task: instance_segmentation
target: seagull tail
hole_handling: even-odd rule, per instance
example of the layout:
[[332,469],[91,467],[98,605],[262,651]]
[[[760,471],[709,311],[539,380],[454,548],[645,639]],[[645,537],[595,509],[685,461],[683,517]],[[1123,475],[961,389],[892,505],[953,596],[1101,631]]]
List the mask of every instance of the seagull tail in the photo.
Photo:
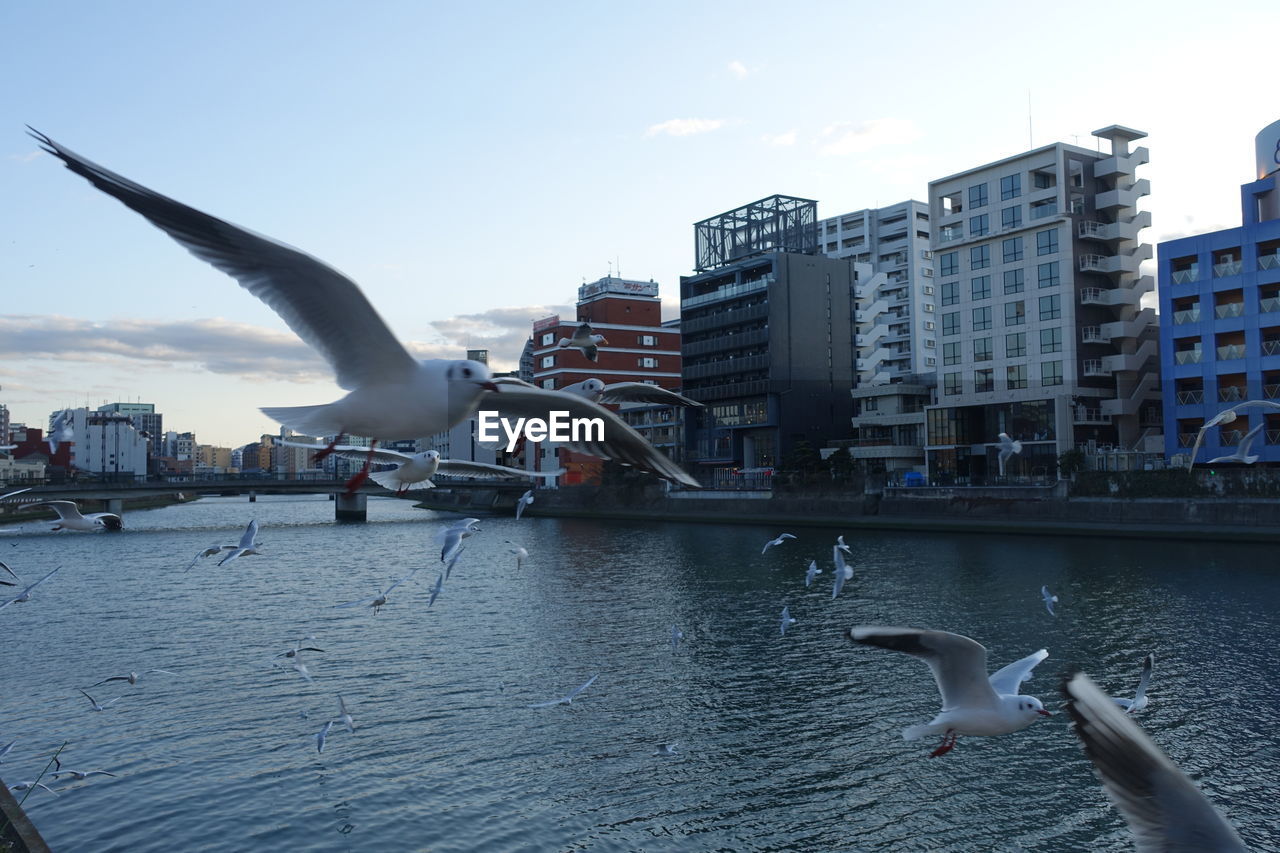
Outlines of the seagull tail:
[[264,407],[260,410],[272,419],[298,432],[309,435],[327,435],[343,433],[342,425],[336,420],[330,404],[308,406],[286,407]]
[[399,472],[396,468],[389,471],[371,472],[368,477],[390,491],[397,491],[403,489],[434,488],[434,484],[429,479],[411,483],[404,483],[398,477]]
[[933,724],[923,724],[906,727],[902,733],[905,740],[917,740],[944,731]]

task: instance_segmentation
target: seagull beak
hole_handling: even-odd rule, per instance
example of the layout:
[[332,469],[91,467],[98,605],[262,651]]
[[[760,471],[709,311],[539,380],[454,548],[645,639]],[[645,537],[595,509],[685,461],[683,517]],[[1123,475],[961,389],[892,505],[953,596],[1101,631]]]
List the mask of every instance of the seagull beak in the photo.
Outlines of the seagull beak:
[[499,392],[499,386],[494,383],[490,381],[484,381],[486,382],[477,383],[482,389],[494,392],[496,393]]
[[1043,709],[1037,709],[1037,713],[1043,716],[1048,717],[1054,716],[1051,712]]
[[608,345],[609,344],[608,340],[602,337],[601,341],[601,345],[602,344]]

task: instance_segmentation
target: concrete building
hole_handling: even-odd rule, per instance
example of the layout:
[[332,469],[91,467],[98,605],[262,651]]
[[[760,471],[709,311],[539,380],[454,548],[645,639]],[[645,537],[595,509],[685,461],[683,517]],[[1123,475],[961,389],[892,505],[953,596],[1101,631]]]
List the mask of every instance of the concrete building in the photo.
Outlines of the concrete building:
[[1138,235],[1150,224],[1150,214],[1137,209],[1138,200],[1149,194],[1149,182],[1136,176],[1138,167],[1148,162],[1148,149],[1129,145],[1146,134],[1113,124],[1093,134],[1109,144],[1109,153],[1056,143],[931,182],[929,194],[938,307],[938,403],[927,410],[927,466],[934,480],[979,483],[998,475],[995,444],[1000,431],[1022,441],[1023,451],[1008,468],[1009,476],[1055,477],[1057,456],[1071,448],[1136,447],[1161,429],[1156,312],[1140,303],[1155,281],[1139,269],[1152,250]]
[[81,471],[116,477],[145,477],[147,473],[147,442],[129,415],[78,408],[71,410],[74,438],[71,444],[71,461],[73,466]]
[[[1161,243],[1158,248],[1159,299],[1162,317],[1161,339],[1164,403],[1165,452],[1170,458],[1185,457],[1204,423],[1224,409],[1246,400],[1280,401],[1280,186],[1280,121],[1264,129],[1257,137],[1257,179],[1241,186],[1242,226]],[[1280,463],[1280,416],[1259,406],[1242,410],[1235,421],[1207,432],[1198,462],[1230,454],[1250,430],[1265,422],[1264,430],[1253,442],[1249,453],[1260,455],[1263,463]]]
[[159,455],[164,434],[162,413],[156,413],[154,404],[144,403],[122,403],[118,402],[100,406],[97,411],[105,413],[123,414],[129,416],[136,429],[148,439],[148,455]]
[[687,460],[701,467],[703,479],[716,479],[735,470],[772,469],[802,440],[817,450],[833,439],[849,437],[852,408],[849,391],[854,382],[853,323],[853,273],[851,262],[818,255],[816,202],[777,194],[695,224],[695,275],[681,278],[681,316],[684,394],[706,404],[707,410],[696,413],[686,435]]

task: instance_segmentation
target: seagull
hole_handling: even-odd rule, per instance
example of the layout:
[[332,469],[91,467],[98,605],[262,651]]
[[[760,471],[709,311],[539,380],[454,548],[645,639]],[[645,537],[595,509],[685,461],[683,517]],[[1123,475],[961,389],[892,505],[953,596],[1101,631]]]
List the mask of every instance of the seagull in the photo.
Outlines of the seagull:
[[454,567],[465,550],[465,545],[460,545],[456,550],[452,557],[446,565],[444,576],[446,580],[448,580]]
[[678,751],[676,748],[678,742],[665,743],[659,744],[652,754],[654,756],[661,756],[665,757],[677,755]]
[[238,546],[223,546],[223,550],[230,551],[217,565],[222,566],[243,556],[254,555],[261,555],[261,551],[255,550],[261,545],[257,542],[258,526],[256,520],[251,520],[241,538]]
[[790,624],[794,624],[797,620],[790,616],[788,607],[784,606],[781,616],[780,631],[780,636],[785,636],[787,628]]
[[1274,402],[1262,400],[1242,402],[1226,409],[1214,416],[1199,429],[1189,458],[1188,469],[1194,466],[1198,450],[1203,440],[1204,436],[1211,428],[1222,424],[1235,422],[1238,411],[1250,406],[1258,406],[1280,411],[1280,404]]
[[323,753],[327,736],[336,721],[331,720],[326,722],[324,726],[315,737],[318,753]]
[[0,611],[12,604],[17,603],[23,603],[29,601],[31,597],[31,592],[37,587],[62,568],[58,567],[47,574],[39,580],[27,587],[17,596],[12,598],[0,605]]
[[1149,702],[1146,694],[1150,681],[1154,659],[1154,653],[1149,653],[1144,659],[1138,685],[1133,699],[1113,697],[1113,701],[1120,707],[1125,709],[1126,713],[1130,714],[1145,709]]
[[1042,597],[1047,610],[1050,614],[1056,616],[1053,607],[1054,603],[1058,602],[1058,596],[1051,593],[1046,586],[1042,586]]
[[618,404],[626,402],[659,404],[681,407],[704,407],[704,404],[659,386],[643,382],[622,382],[607,384],[595,377],[563,387],[563,391],[581,396],[593,402],[603,404]]
[[374,615],[377,615],[380,609],[387,604],[389,595],[393,590],[406,581],[413,577],[417,570],[415,569],[408,575],[394,583],[384,591],[379,588],[378,595],[370,598],[337,605],[333,606],[336,608],[345,608],[368,605],[373,607]]
[[[131,672],[127,675],[110,677],[89,686],[95,687],[109,682],[120,681],[126,681],[131,685],[136,685],[140,677],[139,673],[135,672]],[[146,670],[146,674],[151,674],[156,673],[173,675],[177,674],[170,671],[159,669]]]
[[53,531],[63,530],[86,531],[106,530],[117,531],[123,527],[120,515],[105,512],[91,513],[83,516],[75,502],[67,500],[46,501],[38,506],[54,510],[59,515],[59,521],[54,523]]
[[100,704],[91,696],[83,690],[78,690],[90,701],[93,711],[101,712],[115,702],[119,701],[121,697],[117,697],[110,700],[104,704]]
[[540,708],[553,706],[559,704],[571,704],[574,699],[596,681],[598,674],[597,674],[562,698],[552,700],[545,702],[529,705],[528,708]]
[[595,334],[589,323],[583,321],[574,332],[572,338],[559,338],[558,348],[578,348],[587,359],[593,362],[598,361],[598,345],[603,344],[607,345],[608,341],[603,335]]
[[[34,487],[26,487],[5,494],[0,496],[0,501],[6,500],[17,495],[30,491]],[[15,445],[8,448],[11,449],[17,445]]]
[[197,554],[184,571],[190,571],[200,559],[216,555],[225,550],[232,550],[236,546],[210,546]]
[[1208,464],[1238,462],[1247,465],[1253,464],[1259,459],[1260,455],[1249,455],[1249,451],[1257,435],[1265,427],[1265,421],[1260,423],[1248,432],[1242,439],[1232,454],[1211,459]]
[[3,763],[2,760],[13,748],[17,742],[15,738],[2,748],[0,748],[0,763]]
[[832,599],[836,599],[841,592],[846,581],[852,579],[853,575],[853,569],[848,566],[844,558],[844,554],[838,546],[833,546],[833,560],[835,564],[834,572],[835,576]]
[[1052,716],[1036,697],[1019,695],[1020,683],[1030,678],[1033,668],[1049,655],[1042,649],[987,676],[987,650],[974,640],[954,633],[906,628],[859,626],[848,630],[845,635],[854,642],[900,651],[924,660],[931,669],[942,696],[943,708],[929,724],[911,726],[903,730],[904,739],[912,740],[935,734],[944,734],[944,741],[931,755],[936,758],[952,750],[959,735],[993,736],[1018,731],[1032,724],[1041,716]]
[[13,792],[19,792],[35,788],[42,788],[57,797],[56,792],[44,783],[35,781],[27,781],[9,785],[9,790]]
[[479,519],[473,518],[467,518],[441,531],[436,534],[436,543],[442,545],[441,562],[448,562],[457,556],[461,549],[463,540],[480,531],[475,525],[479,523]]
[[534,503],[534,494],[532,490],[528,490],[517,500],[515,510],[515,516],[518,521],[521,517],[526,507]]
[[[278,654],[274,657],[280,657],[293,658],[303,651],[311,651],[324,653],[326,650],[310,646],[301,646],[302,640],[295,642],[292,649],[286,651]],[[312,641],[315,640],[314,636],[305,639]]]
[[1214,851],[1218,853],[1243,853],[1247,849],[1234,830],[1203,794],[1125,714],[1083,673],[1075,673],[1061,685],[1075,730],[1109,798],[1127,821],[1139,851]]
[[334,722],[341,722],[346,726],[349,732],[354,733],[355,729],[353,719],[349,712],[341,695],[337,696],[340,714]]
[[823,572],[817,568],[816,560],[812,560],[806,572],[805,581],[806,588],[810,586],[817,575]]
[[761,552],[762,556],[770,547],[782,545],[786,539],[797,539],[797,537],[791,534],[783,533],[776,538],[767,542],[764,546]]
[[104,775],[114,777],[117,775],[103,770],[90,770],[84,771],[70,769],[58,771],[50,775],[55,778],[62,776],[69,776],[78,781],[86,779],[89,775]]
[[[0,569],[2,569],[9,575],[14,578],[15,581],[20,582],[21,578],[6,564],[2,561],[0,561]],[[7,586],[16,586],[16,583],[0,580],[0,584],[3,584]]]
[[837,542],[836,547],[847,554],[851,556],[851,548],[844,542],[843,535],[839,535],[837,538]]
[[431,591],[429,601],[427,606],[430,608],[442,590],[442,586],[444,579],[444,574],[442,573],[438,578],[436,583]]
[[70,410],[64,409],[57,414],[50,429],[47,440],[50,455],[56,453],[59,443],[70,442],[74,440],[74,433],[72,415]]
[[673,654],[677,653],[681,640],[685,637],[684,633],[680,630],[676,624],[672,624],[671,629],[670,642]]
[[[517,546],[514,548],[509,550],[510,553],[516,556],[518,570],[522,568],[523,562],[529,558],[529,553],[523,546]],[[509,542],[507,544],[515,544]]]
[[[431,479],[435,474],[482,479],[521,478],[553,478],[564,473],[564,469],[553,471],[528,471],[517,468],[472,461],[443,459],[437,450],[429,450],[412,454],[388,449],[340,445],[332,448],[332,453],[338,456],[358,460],[372,459],[372,465],[396,465],[394,469],[369,473],[369,478],[383,487],[399,495],[411,489],[434,488],[435,484]],[[326,450],[326,445],[305,444],[300,442],[280,441],[280,445],[304,448],[320,452]]]
[[998,458],[1000,475],[1004,476],[1006,462],[1014,455],[1018,455],[1022,453],[1022,442],[1011,439],[1008,434],[1002,432],[998,434],[999,448],[999,454]]
[[[565,411],[569,418],[599,418],[605,426],[603,440],[565,443],[567,448],[628,464],[697,489],[697,481],[648,442],[613,412],[578,396],[548,389],[507,387],[500,395],[487,366],[474,360],[414,360],[352,280],[310,255],[177,202],[89,161],[29,127],[44,150],[60,159],[67,168],[147,219],[196,256],[236,279],[242,287],[274,309],[291,329],[328,361],[347,396],[328,404],[261,409],[269,417],[304,435],[334,435],[333,448],[343,435],[354,434],[377,440],[410,439],[443,432],[471,417],[484,403],[504,416],[547,419],[552,411]],[[372,458],[367,458],[364,469],[348,481],[347,491],[354,491],[368,476]]]

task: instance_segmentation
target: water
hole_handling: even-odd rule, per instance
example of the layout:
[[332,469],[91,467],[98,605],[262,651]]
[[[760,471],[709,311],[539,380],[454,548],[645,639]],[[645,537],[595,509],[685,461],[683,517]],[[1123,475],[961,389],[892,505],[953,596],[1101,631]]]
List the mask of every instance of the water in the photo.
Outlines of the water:
[[[0,612],[5,657],[0,682],[0,744],[19,739],[0,771],[8,783],[34,778],[63,739],[65,766],[119,774],[55,785],[62,797],[36,791],[25,805],[56,851],[221,850],[628,850],[1126,850],[1132,847],[1123,822],[1102,795],[1063,714],[1001,738],[962,738],[950,756],[929,759],[934,742],[904,742],[900,729],[930,719],[939,705],[926,667],[906,656],[848,644],[841,631],[856,623],[932,626],[970,634],[990,648],[993,668],[1044,646],[1051,652],[1026,689],[1058,711],[1060,674],[1077,664],[1116,695],[1132,695],[1143,655],[1157,652],[1151,707],[1139,721],[1227,814],[1253,849],[1275,848],[1280,838],[1280,667],[1276,654],[1280,578],[1269,546],[798,530],[799,540],[758,554],[776,528],[525,518],[486,518],[432,609],[425,606],[440,565],[432,537],[447,518],[395,500],[370,500],[367,525],[334,525],[332,503],[320,497],[206,498],[196,503],[128,514],[121,534],[48,534],[43,523],[0,528],[0,556],[28,580],[63,566],[28,602]],[[192,556],[207,545],[235,542],[254,516],[266,553],[217,568],[213,557],[182,573]],[[313,682],[269,665],[271,657],[311,633],[325,653],[306,656]],[[830,546],[838,532],[854,547],[855,578],[831,601]],[[176,671],[90,689],[97,700],[124,697],[100,714],[76,691],[108,676],[152,667]],[[420,565],[380,615],[331,605],[369,596]],[[340,693],[356,719],[354,735],[337,725],[319,756],[314,739]],[[600,677],[572,706],[526,707],[564,694],[598,672]],[[526,546],[532,559],[517,573],[506,539]],[[1061,596],[1056,620],[1040,603],[1042,583]],[[826,571],[806,590],[803,571],[815,556]],[[657,743],[678,741],[677,757],[653,757]],[[668,643],[673,622],[687,634],[677,654]],[[778,637],[782,606],[799,621]]]

